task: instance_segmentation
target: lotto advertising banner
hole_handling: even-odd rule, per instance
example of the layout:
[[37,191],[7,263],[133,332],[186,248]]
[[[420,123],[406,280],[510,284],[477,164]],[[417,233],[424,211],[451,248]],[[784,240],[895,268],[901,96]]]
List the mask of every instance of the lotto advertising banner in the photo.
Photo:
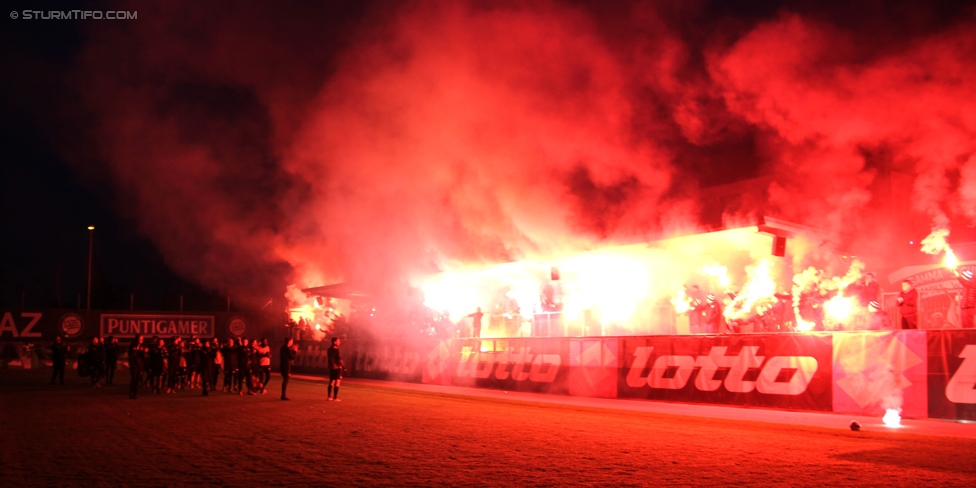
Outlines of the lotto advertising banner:
[[510,339],[465,339],[452,341],[451,359],[454,366],[452,384],[458,386],[469,386],[516,391],[522,391],[569,395],[570,338],[514,338]]
[[830,333],[813,333],[800,335],[734,335],[686,337],[619,338],[622,363],[617,375],[618,397],[687,402],[774,407],[799,410],[831,411],[831,395],[831,368],[832,346]]
[[946,330],[944,331],[928,331],[928,397],[929,417],[949,419],[976,420],[976,330]]
[[[437,340],[412,344],[346,342],[342,347],[342,354],[350,377],[592,397],[640,399],[837,412],[881,417],[887,408],[899,409],[905,418],[938,418],[976,420],[976,330],[925,330],[921,331],[867,331],[831,333],[591,338],[537,338]],[[325,375],[327,342],[301,342],[295,371]]]
[[888,409],[898,409],[905,418],[926,418],[928,414],[926,331],[907,331],[883,332],[861,331],[833,335],[833,412],[877,416],[883,416]]

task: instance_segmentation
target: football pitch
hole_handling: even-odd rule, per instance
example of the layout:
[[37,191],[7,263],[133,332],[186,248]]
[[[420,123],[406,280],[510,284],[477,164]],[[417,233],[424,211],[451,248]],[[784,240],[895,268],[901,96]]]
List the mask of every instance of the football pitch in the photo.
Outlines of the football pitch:
[[275,375],[266,395],[242,396],[217,391],[203,398],[199,389],[155,396],[143,389],[138,400],[127,400],[127,371],[119,372],[115,385],[96,389],[75,374],[64,387],[48,385],[49,371],[0,370],[0,471],[4,486],[228,485],[233,486],[277,485],[300,486],[345,485],[466,485],[470,486],[635,485],[904,485],[976,486],[976,440],[911,434],[903,431],[853,431],[502,399],[415,391],[344,380],[337,403],[326,401],[326,383],[293,379],[289,386],[289,402],[280,401],[280,377]]

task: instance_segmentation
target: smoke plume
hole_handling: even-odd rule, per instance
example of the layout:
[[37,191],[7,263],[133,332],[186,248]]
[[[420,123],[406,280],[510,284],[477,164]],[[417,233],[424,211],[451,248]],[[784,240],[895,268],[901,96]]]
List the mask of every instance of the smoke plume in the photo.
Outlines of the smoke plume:
[[[284,294],[285,285],[311,286],[344,280],[372,283],[435,272],[458,263],[497,263],[632,242],[701,228],[701,188],[759,176],[772,176],[766,205],[739,209],[740,217],[764,213],[821,229],[840,245],[881,253],[902,227],[976,222],[976,28],[971,9],[915,15],[781,8],[738,12],[700,2],[665,4],[418,2],[390,3],[329,2],[325,5],[243,6],[237,4],[129,5],[140,12],[138,21],[92,26],[71,75],[87,151],[72,151],[82,171],[107,174],[117,206],[150,238],[175,270],[213,288],[261,288]],[[881,198],[898,198],[894,173],[908,180],[906,214],[891,215]]]

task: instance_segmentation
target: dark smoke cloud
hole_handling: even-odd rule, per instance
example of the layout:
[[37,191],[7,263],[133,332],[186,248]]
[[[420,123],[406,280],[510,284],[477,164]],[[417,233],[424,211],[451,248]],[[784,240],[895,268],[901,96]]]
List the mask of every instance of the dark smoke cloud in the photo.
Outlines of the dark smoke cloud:
[[699,188],[763,174],[780,175],[768,190],[772,213],[823,229],[867,249],[881,249],[900,221],[878,213],[874,199],[883,167],[904,173],[913,183],[913,209],[925,224],[976,220],[973,87],[976,38],[971,9],[911,11],[860,6],[826,12],[812,5],[731,7],[704,2],[634,3],[329,2],[316,7],[294,4],[244,8],[238,4],[139,6],[139,21],[92,27],[73,74],[93,148],[81,162],[85,170],[109,173],[118,205],[158,246],[173,268],[211,287],[280,288],[287,283],[314,285],[340,280],[375,281],[436,270],[450,263],[498,262],[644,239],[653,234],[691,230],[699,224]]

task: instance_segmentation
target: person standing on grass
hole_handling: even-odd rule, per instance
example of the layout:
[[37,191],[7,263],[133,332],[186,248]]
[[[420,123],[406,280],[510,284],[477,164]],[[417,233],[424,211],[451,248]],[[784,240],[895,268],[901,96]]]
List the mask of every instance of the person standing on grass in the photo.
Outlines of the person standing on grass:
[[251,376],[251,367],[253,355],[253,349],[250,347],[248,339],[242,338],[237,349],[239,374],[238,375],[238,389],[239,395],[243,395],[245,383],[247,387],[249,395],[253,395],[253,388]]
[[297,354],[298,346],[294,344],[294,339],[289,337],[279,351],[280,361],[280,372],[282,377],[281,400],[285,401],[290,400],[287,396],[286,392],[291,370],[291,362],[296,358]]
[[179,337],[174,336],[171,343],[167,349],[168,361],[167,365],[168,373],[166,394],[176,393],[175,392],[179,385],[179,381],[180,376],[179,372],[181,359],[183,354],[182,341]]
[[151,347],[149,351],[149,371],[150,375],[152,392],[156,394],[161,394],[162,390],[163,376],[165,368],[166,354],[165,342],[161,337]]
[[262,387],[261,393],[266,394],[266,389],[271,377],[271,349],[266,338],[262,338],[258,347],[255,348],[259,359],[259,370],[260,380]]
[[159,341],[159,336],[153,336],[143,344],[144,350],[144,362],[142,384],[146,387],[152,389],[152,379],[153,379],[149,365],[149,358],[150,352]]
[[327,351],[327,355],[329,371],[328,401],[341,401],[337,398],[342,375],[343,364],[340,353],[339,348],[341,342],[338,337],[333,337],[331,346]]
[[105,358],[106,385],[114,385],[114,375],[117,368],[118,350],[118,339],[112,336],[108,336],[104,342]]
[[214,367],[217,351],[210,342],[204,342],[201,347],[199,353],[201,364],[201,374],[202,396],[209,396],[209,392],[213,385],[213,380],[212,376],[214,371]]
[[128,354],[128,358],[130,373],[130,384],[129,399],[136,399],[142,374],[145,364],[145,349],[142,343],[143,339],[141,335],[136,335],[129,347]]
[[200,374],[202,370],[201,363],[201,347],[200,340],[195,336],[191,336],[189,343],[187,359],[187,370],[190,377],[190,384],[189,388],[200,388]]
[[87,353],[91,372],[91,380],[92,386],[96,388],[101,387],[101,380],[104,374],[105,366],[105,352],[100,340],[98,337],[93,337]]
[[256,394],[264,391],[264,386],[262,382],[261,368],[259,348],[259,341],[255,339],[252,343],[251,362],[251,385],[250,390]]
[[50,345],[53,370],[50,384],[55,385],[55,379],[59,379],[60,385],[64,385],[64,379],[65,365],[67,353],[67,349],[60,336],[56,336],[51,346]]
[[233,393],[235,388],[237,373],[238,375],[237,358],[237,353],[235,347],[234,339],[228,339],[226,344],[221,350],[224,363],[224,378],[223,391]]
[[223,365],[223,355],[221,351],[221,346],[219,341],[216,337],[211,340],[211,346],[214,351],[214,366],[212,370],[211,377],[212,384],[211,385],[211,391],[215,391],[217,387],[219,375]]

